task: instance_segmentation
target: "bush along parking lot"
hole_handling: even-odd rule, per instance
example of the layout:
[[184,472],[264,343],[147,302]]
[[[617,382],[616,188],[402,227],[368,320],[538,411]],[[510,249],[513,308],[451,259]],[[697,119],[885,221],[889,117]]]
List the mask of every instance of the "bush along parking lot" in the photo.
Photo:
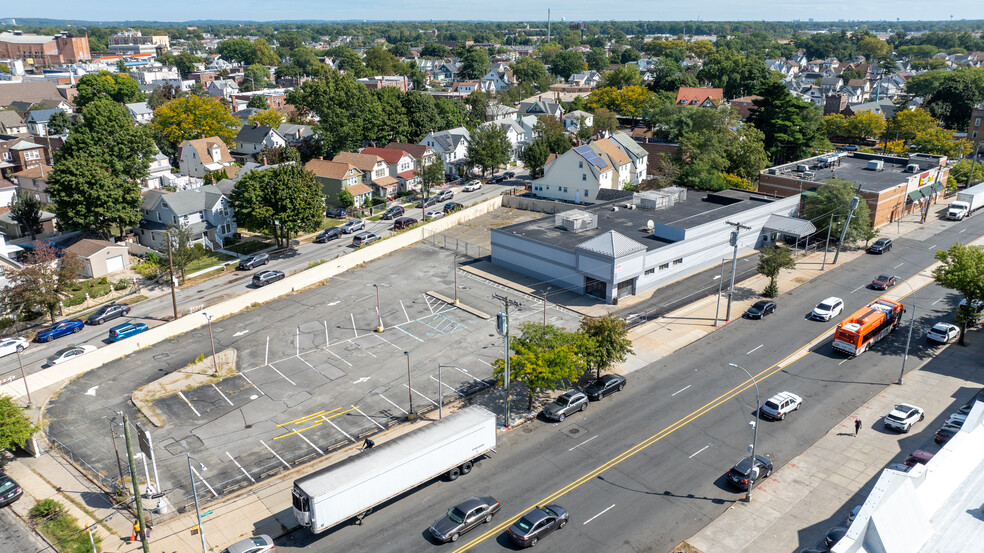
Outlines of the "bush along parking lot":
[[[32,507],[29,513],[31,523],[51,542],[61,551],[65,553],[92,553],[92,548],[89,536],[74,517],[65,512],[64,507],[58,502],[52,499],[46,499],[39,502]],[[100,537],[94,533],[93,538],[97,551],[102,551]]]

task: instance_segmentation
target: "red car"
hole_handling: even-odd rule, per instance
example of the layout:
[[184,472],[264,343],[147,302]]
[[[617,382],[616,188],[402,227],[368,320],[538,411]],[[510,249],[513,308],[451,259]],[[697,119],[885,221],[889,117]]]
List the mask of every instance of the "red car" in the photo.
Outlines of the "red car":
[[906,466],[911,467],[915,466],[917,464],[926,464],[933,458],[934,454],[923,450],[915,450],[906,458],[904,462]]
[[898,276],[891,275],[887,275],[883,274],[874,279],[871,284],[872,288],[876,290],[886,290],[891,287],[897,284],[899,280]]

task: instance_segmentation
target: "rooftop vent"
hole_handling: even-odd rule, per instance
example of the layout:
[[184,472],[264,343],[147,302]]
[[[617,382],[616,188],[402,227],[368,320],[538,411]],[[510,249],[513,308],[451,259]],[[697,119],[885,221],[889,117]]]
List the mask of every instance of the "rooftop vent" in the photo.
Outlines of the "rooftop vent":
[[884,160],[868,160],[866,170],[877,171],[882,171],[884,167]]
[[583,231],[597,228],[597,216],[582,210],[575,209],[555,214],[555,226],[577,233]]
[[919,165],[917,164],[909,164],[905,166],[904,172],[911,173],[915,173],[919,171]]

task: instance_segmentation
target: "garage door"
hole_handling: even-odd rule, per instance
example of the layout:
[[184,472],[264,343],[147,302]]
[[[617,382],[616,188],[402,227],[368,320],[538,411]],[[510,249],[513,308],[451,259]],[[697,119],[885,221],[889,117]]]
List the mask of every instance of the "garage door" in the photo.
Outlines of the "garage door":
[[124,264],[123,255],[119,255],[117,256],[107,258],[107,269],[108,273],[112,273],[116,271],[124,269]]

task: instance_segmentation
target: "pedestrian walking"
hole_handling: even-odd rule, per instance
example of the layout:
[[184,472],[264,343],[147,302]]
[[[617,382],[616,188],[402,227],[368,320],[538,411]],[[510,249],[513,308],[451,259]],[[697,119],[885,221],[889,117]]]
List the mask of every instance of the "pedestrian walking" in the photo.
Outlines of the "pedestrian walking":
[[857,437],[859,430],[861,429],[862,423],[859,417],[855,417],[854,425],[855,429],[855,432],[854,436]]
[[366,438],[360,451],[364,451],[370,449],[375,445],[374,441],[369,438]]
[[130,542],[138,541],[141,531],[141,526],[139,521],[135,521],[133,525],[133,531],[130,538]]

